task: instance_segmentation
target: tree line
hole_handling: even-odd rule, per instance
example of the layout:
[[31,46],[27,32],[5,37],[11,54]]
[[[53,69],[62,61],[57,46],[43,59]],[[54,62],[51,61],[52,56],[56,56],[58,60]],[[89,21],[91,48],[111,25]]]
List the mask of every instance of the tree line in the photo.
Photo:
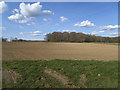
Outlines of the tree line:
[[[12,42],[18,42],[27,41],[25,40],[16,38],[12,38],[11,41]],[[8,39],[7,38],[3,38],[2,36],[2,42],[8,42]]]
[[[15,37],[16,38],[11,38],[9,41],[10,42],[39,42],[39,40],[29,40],[19,39]],[[8,39],[9,38],[3,38],[2,36],[2,42],[8,42]],[[40,42],[44,42],[46,41],[42,41]]]
[[[45,36],[45,41],[43,42],[47,41],[45,42],[80,42],[78,43],[87,42],[96,42],[111,43],[120,43],[120,37],[104,37],[92,35],[90,35],[82,33],[70,32],[71,33],[65,32],[61,33],[63,32],[52,32],[54,33],[50,33]],[[21,39],[15,38],[13,38],[9,41],[13,42],[39,42],[35,40],[34,41]],[[9,40],[7,38],[3,38],[2,36],[2,41],[5,42],[7,42]]]
[[117,39],[119,38],[120,38],[120,37],[103,37],[99,36],[85,34],[81,33],[71,32],[72,33],[65,32],[61,33],[63,32],[55,32],[47,34],[45,40],[49,42],[81,42],[79,43],[86,42],[97,42],[112,43],[118,43],[119,40]]

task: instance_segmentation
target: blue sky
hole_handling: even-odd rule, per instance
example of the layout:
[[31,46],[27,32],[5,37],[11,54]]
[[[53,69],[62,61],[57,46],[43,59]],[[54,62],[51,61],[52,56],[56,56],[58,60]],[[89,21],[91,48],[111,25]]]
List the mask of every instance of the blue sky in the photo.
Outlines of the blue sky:
[[[117,35],[118,33],[118,3],[116,2],[70,2],[39,2],[41,3],[34,2],[30,3],[30,5],[27,3],[11,2],[4,2],[1,8],[3,8],[3,11],[1,12],[2,18],[2,25],[1,29],[3,33],[3,37],[8,37],[6,38],[15,37],[30,40],[43,40],[45,36],[45,34],[55,32],[53,31],[65,32],[63,31],[71,32],[73,31],[78,32],[82,32],[86,34],[90,34],[98,36],[105,36],[113,37]],[[2,7],[6,7],[6,9],[4,8]],[[42,8],[41,6],[42,4]]]

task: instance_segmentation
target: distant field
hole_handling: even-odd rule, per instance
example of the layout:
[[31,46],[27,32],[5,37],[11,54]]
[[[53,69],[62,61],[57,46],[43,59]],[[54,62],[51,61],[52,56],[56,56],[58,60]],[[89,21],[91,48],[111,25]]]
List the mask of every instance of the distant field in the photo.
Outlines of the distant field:
[[2,50],[2,56],[3,60],[44,60],[59,59],[63,59],[80,60],[100,60],[107,61],[114,60],[118,60],[118,46],[116,45],[103,44],[85,43],[63,43],[45,42],[5,42],[1,45],[3,45]]
[[120,45],[120,43],[96,43],[98,44],[102,44],[113,45]]
[[[5,77],[5,79],[3,81],[3,88],[68,88],[66,87],[73,88],[117,88],[118,84],[118,62],[116,61],[102,62],[104,61],[94,61],[88,60],[90,61],[84,60],[86,61],[82,60],[55,60],[47,61],[43,60],[39,61],[25,60],[15,60],[11,61],[3,61],[3,69],[9,70],[8,74],[4,74],[3,72],[3,77]],[[19,76],[16,80],[16,82],[16,83],[13,83],[13,81],[15,82],[15,81],[12,77],[13,75],[13,73],[9,74],[10,72],[14,71],[20,75],[15,74],[14,77]],[[7,81],[11,81],[5,83],[6,79]],[[10,76],[11,74],[12,76]]]

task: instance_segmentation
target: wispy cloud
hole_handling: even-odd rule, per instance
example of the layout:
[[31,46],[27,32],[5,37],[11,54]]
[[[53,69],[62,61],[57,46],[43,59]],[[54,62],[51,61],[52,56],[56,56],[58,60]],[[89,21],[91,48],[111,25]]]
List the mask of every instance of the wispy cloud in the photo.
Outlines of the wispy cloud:
[[29,34],[34,36],[38,36],[42,35],[42,32],[40,31],[34,31],[32,32],[22,32],[18,33],[21,35],[25,34]]
[[76,30],[72,30],[67,29],[63,30],[61,31],[63,32],[76,32]]
[[120,36],[120,32],[115,32],[113,33],[109,33],[110,36]]
[[32,25],[36,25],[36,23],[34,22],[30,22],[32,23],[28,23],[25,25],[31,26]]
[[48,20],[49,19],[43,18],[43,21],[47,22]]
[[105,32],[106,31],[94,31],[90,34],[94,35],[101,34]]
[[24,16],[21,14],[16,13],[15,15],[12,15],[8,17],[9,20],[19,23],[26,23],[32,19],[31,17],[29,18],[25,16]]
[[109,25],[107,26],[103,26],[99,27],[100,29],[105,30],[112,30],[119,29],[120,27],[119,25]]
[[62,22],[63,22],[68,20],[69,19],[63,16],[61,16],[60,19]]
[[14,13],[19,13],[19,10],[17,9],[15,9],[11,12]]

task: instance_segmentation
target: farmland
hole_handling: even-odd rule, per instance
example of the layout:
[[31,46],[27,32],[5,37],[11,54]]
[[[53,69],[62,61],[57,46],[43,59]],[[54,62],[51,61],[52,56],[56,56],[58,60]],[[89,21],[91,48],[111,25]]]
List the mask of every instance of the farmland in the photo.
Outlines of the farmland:
[[24,0],[19,2],[19,0],[13,2],[9,2],[9,0],[0,0],[0,6],[1,24],[0,28],[1,34],[0,40],[2,44],[1,45],[1,66],[0,68],[1,72],[0,77],[1,75],[0,85],[4,90],[11,89],[21,89],[19,90],[26,89],[42,89],[46,88],[54,90],[63,88],[67,88],[68,90],[72,88],[78,89],[85,88],[101,88],[106,88],[104,89],[111,88],[116,89],[120,86],[118,82],[119,82],[119,72],[118,68],[119,60],[119,56],[120,34],[119,30],[120,26],[117,22],[118,22],[118,12],[119,2],[106,2],[107,0],[104,2],[99,1],[99,2],[75,1],[76,2],[67,0],[62,2],[57,1],[47,1],[49,2],[43,1],[43,2],[39,0],[32,2],[28,0]]
[[105,61],[118,60],[118,45],[101,44],[89,43],[62,43],[44,42],[5,42],[2,44],[3,48],[3,52],[2,50],[3,55],[2,56],[3,60],[44,60],[59,59],[63,59],[80,60],[101,60]]
[[3,68],[3,88],[117,88],[118,84],[118,45],[93,43],[64,43],[44,42],[3,42],[2,52],[3,60],[2,64]]

